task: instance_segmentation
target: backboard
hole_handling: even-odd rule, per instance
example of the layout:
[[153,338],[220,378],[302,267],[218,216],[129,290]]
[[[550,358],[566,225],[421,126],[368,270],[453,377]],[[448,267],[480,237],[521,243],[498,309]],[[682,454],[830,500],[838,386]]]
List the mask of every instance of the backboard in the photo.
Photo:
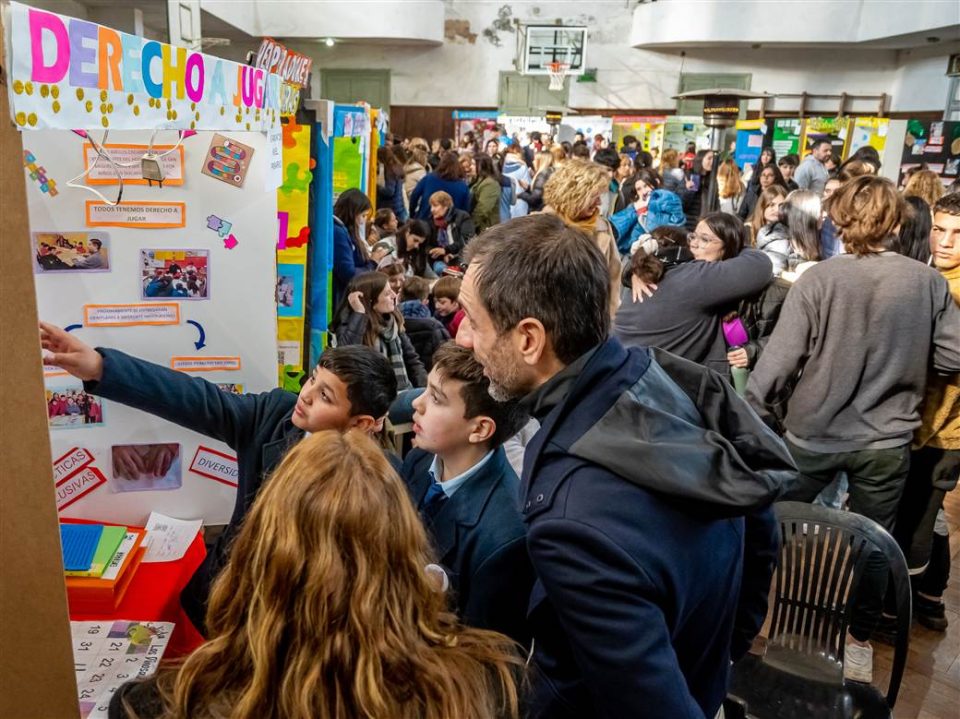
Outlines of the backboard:
[[522,25],[518,38],[520,45],[518,49],[519,71],[524,74],[535,75],[549,75],[548,63],[561,62],[569,64],[568,75],[582,75],[586,67],[586,54],[587,26],[542,25]]

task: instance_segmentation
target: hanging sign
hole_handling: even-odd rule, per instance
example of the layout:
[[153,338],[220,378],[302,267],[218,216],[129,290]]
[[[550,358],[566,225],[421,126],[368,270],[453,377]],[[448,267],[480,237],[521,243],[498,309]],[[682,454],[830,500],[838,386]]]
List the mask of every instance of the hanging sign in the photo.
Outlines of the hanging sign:
[[68,17],[12,2],[10,6],[9,83],[13,119],[20,128],[89,129],[93,128],[126,129],[160,128],[265,131],[279,120],[282,78],[274,73],[114,30],[88,21]]

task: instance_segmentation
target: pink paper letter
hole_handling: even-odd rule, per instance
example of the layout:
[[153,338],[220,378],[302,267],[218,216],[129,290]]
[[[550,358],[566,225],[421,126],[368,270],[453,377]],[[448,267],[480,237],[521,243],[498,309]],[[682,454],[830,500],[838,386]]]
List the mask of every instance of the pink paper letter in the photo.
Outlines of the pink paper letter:
[[[31,78],[34,82],[43,83],[58,83],[65,77],[69,66],[70,56],[69,39],[67,30],[60,18],[53,14],[33,9],[28,9],[32,62]],[[54,63],[48,66],[44,64],[43,45],[43,33],[44,29],[52,34],[56,42],[56,51]]]

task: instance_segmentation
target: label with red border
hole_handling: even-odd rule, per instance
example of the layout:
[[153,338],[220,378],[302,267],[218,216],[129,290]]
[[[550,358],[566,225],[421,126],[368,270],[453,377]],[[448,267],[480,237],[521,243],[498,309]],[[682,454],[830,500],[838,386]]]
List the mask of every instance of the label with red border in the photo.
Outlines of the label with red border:
[[87,450],[79,447],[75,447],[58,459],[53,462],[53,474],[56,487],[57,486],[94,462],[95,457]]
[[57,510],[61,512],[75,502],[106,483],[107,479],[100,470],[92,466],[88,467],[60,482],[56,488]]
[[190,471],[196,474],[222,483],[234,487],[238,487],[238,462],[237,457],[200,445],[190,465]]

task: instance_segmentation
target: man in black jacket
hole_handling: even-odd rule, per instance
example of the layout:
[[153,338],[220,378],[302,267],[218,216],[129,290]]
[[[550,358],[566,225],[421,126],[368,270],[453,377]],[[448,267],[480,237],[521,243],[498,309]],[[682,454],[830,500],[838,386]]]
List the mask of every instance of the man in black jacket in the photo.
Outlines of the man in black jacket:
[[457,342],[474,349],[496,398],[519,397],[542,427],[526,448],[520,503],[528,529],[528,548],[537,578],[528,616],[534,639],[535,688],[531,715],[550,719],[647,717],[694,718],[714,717],[725,695],[730,662],[743,655],[763,622],[778,545],[777,525],[770,506],[780,492],[781,483],[795,471],[786,448],[721,377],[711,370],[658,350],[624,347],[608,337],[610,284],[606,261],[588,237],[548,215],[533,215],[493,227],[474,241],[460,297],[466,316]]
[[239,474],[235,504],[230,523],[182,593],[181,601],[187,614],[198,630],[204,633],[204,614],[211,584],[226,561],[228,545],[254,501],[265,478],[277,466],[286,450],[308,433],[331,429],[344,430],[356,428],[373,433],[381,429],[388,409],[396,394],[396,379],[387,359],[371,348],[361,345],[327,349],[298,395],[279,389],[257,394],[234,395],[201,378],[193,377],[112,349],[90,347],[74,335],[52,325],[40,323],[42,346],[48,353],[45,361],[84,381],[85,392],[131,406],[227,444],[237,453]]

